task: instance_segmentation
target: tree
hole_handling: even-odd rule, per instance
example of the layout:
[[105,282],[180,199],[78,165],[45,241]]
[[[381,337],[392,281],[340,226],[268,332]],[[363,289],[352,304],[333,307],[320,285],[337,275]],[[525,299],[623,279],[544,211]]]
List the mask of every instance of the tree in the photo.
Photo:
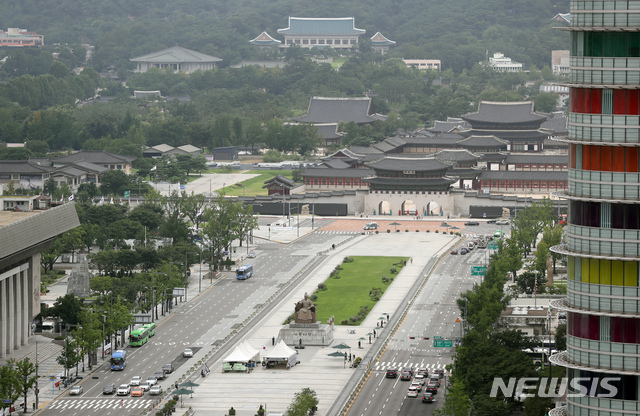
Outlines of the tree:
[[75,367],[81,360],[80,354],[78,354],[79,346],[74,338],[69,337],[65,337],[65,342],[63,348],[60,353],[60,355],[56,358],[56,362],[61,365],[62,365],[65,370],[65,378],[68,379],[68,370]]
[[307,416],[310,412],[313,409],[317,406],[319,402],[316,395],[315,391],[308,388],[303,388],[300,392],[295,394],[293,402],[289,406],[286,413],[286,416]]
[[556,350],[559,351],[565,351],[566,349],[566,337],[567,325],[565,324],[559,324],[556,329],[555,338],[555,342]]
[[49,311],[50,316],[58,316],[65,324],[76,325],[80,323],[80,318],[83,308],[83,299],[75,297],[75,294],[69,293],[62,297],[59,297]]
[[5,365],[0,366],[0,398],[11,400],[11,403],[0,403],[3,409],[13,404],[20,396],[20,381],[18,378],[16,368],[15,369],[16,363],[14,359],[9,359]]
[[131,182],[129,178],[123,171],[119,170],[109,170],[103,174],[101,182],[101,191],[103,195],[121,195],[131,186]]
[[34,364],[30,360],[28,356],[22,360],[16,363],[16,372],[15,376],[19,384],[19,389],[24,398],[24,409],[27,409],[27,397],[32,387],[36,385],[37,379],[35,375],[35,368]]

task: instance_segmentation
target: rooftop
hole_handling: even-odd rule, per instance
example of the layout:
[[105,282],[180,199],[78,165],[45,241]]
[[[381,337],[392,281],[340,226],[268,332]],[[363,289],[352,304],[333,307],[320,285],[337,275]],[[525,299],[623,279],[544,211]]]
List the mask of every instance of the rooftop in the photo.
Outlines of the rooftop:
[[277,30],[278,33],[304,35],[343,35],[364,34],[366,30],[355,28],[355,21],[354,17],[336,18],[309,18],[289,17],[289,27]]
[[220,62],[222,59],[191,50],[178,46],[174,46],[169,48],[138,57],[130,59],[133,62],[171,63],[198,62],[204,63],[211,62]]

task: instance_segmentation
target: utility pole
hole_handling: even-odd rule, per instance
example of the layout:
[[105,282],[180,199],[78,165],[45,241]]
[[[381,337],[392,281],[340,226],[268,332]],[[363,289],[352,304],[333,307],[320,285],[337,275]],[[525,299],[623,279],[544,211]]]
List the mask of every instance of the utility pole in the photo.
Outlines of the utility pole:
[[38,351],[38,341],[36,341],[36,345],[35,370],[36,381],[35,386],[35,405],[36,411],[39,407],[39,386],[38,381],[39,383],[38,372],[39,363],[38,356],[39,358]]

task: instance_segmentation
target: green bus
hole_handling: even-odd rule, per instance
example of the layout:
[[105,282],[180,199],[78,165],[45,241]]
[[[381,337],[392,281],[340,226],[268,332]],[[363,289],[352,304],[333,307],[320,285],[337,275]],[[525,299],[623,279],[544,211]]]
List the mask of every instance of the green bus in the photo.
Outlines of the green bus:
[[145,344],[148,340],[150,336],[150,330],[145,326],[141,327],[131,331],[129,338],[129,344],[132,346],[141,346]]
[[153,337],[155,335],[156,329],[156,325],[155,323],[151,323],[149,324],[143,325],[143,328],[148,328],[149,333],[149,337]]

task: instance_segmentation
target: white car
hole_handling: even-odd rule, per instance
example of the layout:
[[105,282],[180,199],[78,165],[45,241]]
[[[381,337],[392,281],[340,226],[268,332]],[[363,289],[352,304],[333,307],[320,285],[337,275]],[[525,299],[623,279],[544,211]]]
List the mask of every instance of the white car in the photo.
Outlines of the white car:
[[418,397],[418,391],[416,387],[417,386],[412,385],[411,387],[410,385],[407,395],[407,397]]
[[425,379],[424,375],[420,374],[417,374],[414,378],[414,383],[416,382],[420,384],[420,385],[424,385],[425,383]]
[[498,225],[509,225],[510,223],[510,221],[506,219],[499,219],[501,220],[497,220],[496,223]]
[[147,381],[142,381],[139,386],[140,387],[141,387],[145,392],[150,390],[151,384]]
[[123,384],[118,387],[117,392],[116,394],[119,396],[128,396],[131,392],[130,386],[127,384]]
[[415,380],[413,381],[412,382],[411,387],[416,387],[417,392],[421,392],[422,388],[422,386],[419,381]]
[[69,393],[69,395],[79,395],[83,393],[83,387],[79,385],[76,385],[72,387]]
[[163,390],[161,386],[159,385],[155,385],[151,387],[149,394],[152,395],[161,395],[163,392]]
[[190,349],[188,348],[183,351],[183,357],[188,358],[193,357],[193,351]]
[[146,382],[153,386],[157,384],[157,380],[156,377],[152,376],[146,379]]
[[131,380],[129,384],[131,386],[139,386],[142,381],[142,377],[138,376],[134,376]]

